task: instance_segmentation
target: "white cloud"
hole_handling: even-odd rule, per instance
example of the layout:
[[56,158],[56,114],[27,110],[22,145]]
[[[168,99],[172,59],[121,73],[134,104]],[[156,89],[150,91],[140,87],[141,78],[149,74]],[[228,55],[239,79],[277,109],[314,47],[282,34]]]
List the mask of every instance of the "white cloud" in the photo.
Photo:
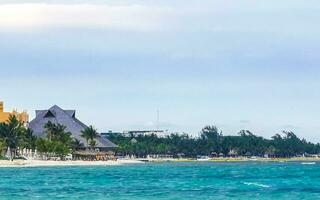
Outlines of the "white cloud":
[[[236,2],[229,0],[205,0],[200,3],[194,0],[187,1],[177,0],[149,1],[140,0],[126,1],[116,0],[118,1],[109,0],[111,1],[97,4],[91,2],[74,4],[70,3],[51,4],[47,3],[3,4],[0,3],[0,31],[15,30],[22,31],[38,29],[57,28],[76,28],[99,29],[124,30],[139,31],[185,31],[194,32],[198,31],[223,32],[266,32],[291,34],[294,30],[296,34],[300,31],[303,35],[308,30],[313,33],[319,32],[319,28],[315,27],[319,14],[320,4],[314,2],[309,4],[302,3],[298,0],[291,3],[289,8],[286,3],[276,3],[272,0],[259,2],[248,0]],[[297,14],[302,13],[298,18]]]
[[170,12],[170,8],[166,7],[154,7],[138,5],[118,6],[81,4],[73,5],[66,5],[62,4],[58,5],[42,4],[7,4],[5,5],[0,5],[0,30],[17,30],[38,29],[51,27],[74,28],[105,28],[125,30],[145,31],[162,29],[166,21],[166,13]]

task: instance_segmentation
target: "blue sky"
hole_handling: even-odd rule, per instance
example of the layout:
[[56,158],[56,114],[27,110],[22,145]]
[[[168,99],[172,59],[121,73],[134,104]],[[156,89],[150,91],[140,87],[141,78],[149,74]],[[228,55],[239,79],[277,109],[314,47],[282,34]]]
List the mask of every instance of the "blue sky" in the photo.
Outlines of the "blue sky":
[[216,125],[223,130],[224,134],[235,134],[241,129],[249,129],[259,135],[269,137],[284,130],[293,130],[300,136],[316,142],[320,142],[319,125],[320,101],[319,80],[320,70],[319,66],[320,28],[317,24],[320,18],[320,2],[313,0],[307,1],[287,0],[279,2],[274,0],[262,1],[241,0],[236,2],[229,0],[197,0],[127,1],[120,0],[100,1],[58,1],[0,1],[0,61],[1,77],[0,81],[1,99],[5,101],[7,109],[27,109],[33,118],[35,109],[44,109],[56,104],[67,109],[76,109],[78,117],[85,122],[96,126],[99,131],[138,129],[154,129],[157,109],[160,110],[160,127],[172,131],[183,131],[196,135],[204,125]]

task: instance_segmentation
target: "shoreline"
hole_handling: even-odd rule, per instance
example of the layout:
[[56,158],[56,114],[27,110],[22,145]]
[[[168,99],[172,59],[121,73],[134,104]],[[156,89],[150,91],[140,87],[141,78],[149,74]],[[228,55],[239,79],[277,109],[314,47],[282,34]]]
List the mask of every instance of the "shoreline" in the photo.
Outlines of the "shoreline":
[[13,168],[34,167],[57,167],[62,166],[60,167],[77,166],[117,166],[131,164],[140,164],[144,163],[142,161],[134,160],[127,160],[107,161],[57,161],[29,160],[15,160],[11,161],[7,160],[0,160],[0,168]]
[[320,162],[320,158],[293,157],[291,158],[253,158],[239,157],[237,158],[213,158],[204,160],[190,159],[152,159],[148,161],[151,162],[201,162],[215,162],[217,163],[222,162],[220,163],[229,162],[281,162]]
[[0,168],[12,168],[35,167],[55,167],[84,166],[116,166],[133,164],[156,163],[162,163],[169,162],[176,163],[180,162],[181,163],[186,162],[202,163],[206,162],[219,163],[244,162],[252,162],[271,163],[275,163],[306,162],[320,162],[320,158],[304,158],[298,157],[296,158],[237,158],[216,158],[205,160],[187,159],[131,159],[125,160],[127,159],[121,159],[114,161],[53,161],[47,160],[49,161],[41,160],[15,160],[11,161],[7,160],[0,160]]

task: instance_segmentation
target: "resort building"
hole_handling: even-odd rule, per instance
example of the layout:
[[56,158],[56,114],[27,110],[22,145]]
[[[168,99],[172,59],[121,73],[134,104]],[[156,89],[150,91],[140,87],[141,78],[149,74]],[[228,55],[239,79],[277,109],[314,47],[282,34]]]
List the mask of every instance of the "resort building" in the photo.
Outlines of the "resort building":
[[17,112],[17,110],[13,110],[12,112],[4,112],[4,104],[1,100],[0,102],[0,122],[4,122],[8,121],[8,120],[11,114],[12,115],[13,115],[17,117],[17,119],[18,119],[22,122],[26,124],[27,124],[29,120],[29,116],[26,111],[25,111],[21,113]]
[[[36,110],[36,117],[29,123],[29,127],[33,132],[33,134],[39,138],[43,138],[47,137],[46,132],[44,127],[49,121],[55,124],[60,124],[66,127],[66,131],[70,132],[72,135],[72,137],[80,141],[84,148],[88,147],[88,146],[84,138],[81,137],[82,131],[88,127],[88,126],[83,123],[78,119],[76,117],[76,110],[64,110],[56,105],[47,110]],[[96,143],[95,150],[100,152],[104,152],[111,151],[117,146],[106,138],[104,137],[96,137]]]
[[165,138],[164,137],[170,136],[171,133],[166,130],[167,131],[161,130],[131,130],[129,131],[124,131],[123,134],[129,137],[132,136],[136,137],[140,135],[146,136],[155,135],[159,137]]
[[109,137],[111,135],[120,135],[124,137],[137,137],[141,135],[144,136],[156,135],[157,137],[164,138],[171,135],[171,134],[176,134],[168,131],[168,130],[163,131],[165,130],[128,130],[130,131],[116,132],[110,131],[102,133],[100,134],[105,137]]

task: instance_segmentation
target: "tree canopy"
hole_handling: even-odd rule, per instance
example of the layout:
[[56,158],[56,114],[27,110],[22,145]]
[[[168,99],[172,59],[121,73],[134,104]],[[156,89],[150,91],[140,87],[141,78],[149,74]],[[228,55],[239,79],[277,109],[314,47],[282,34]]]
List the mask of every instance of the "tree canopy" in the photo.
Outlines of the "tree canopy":
[[96,129],[92,126],[90,126],[88,127],[81,132],[81,137],[85,139],[88,146],[91,146],[89,147],[94,148],[96,145],[96,138],[98,138],[100,136]]
[[277,134],[269,139],[258,136],[248,130],[241,130],[237,135],[229,136],[224,136],[220,130],[214,126],[207,126],[202,129],[199,137],[191,137],[185,134],[180,135],[175,134],[165,137],[158,137],[155,135],[142,135],[127,137],[121,134],[109,134],[108,138],[119,146],[116,151],[118,155],[129,155],[144,156],[152,154],[169,154],[177,157],[182,155],[186,157],[195,157],[201,155],[205,155],[209,156],[213,155],[234,156],[263,156],[267,155],[270,157],[290,157],[305,154],[316,154],[320,153],[320,145],[308,142],[304,139],[300,139],[292,132],[288,132],[284,131],[281,135]]
[[16,118],[17,117],[13,115],[9,116],[9,117],[8,121],[4,123],[0,123],[0,144],[1,142],[0,148],[1,146],[0,152],[9,152],[10,154],[10,159],[12,160],[16,155],[17,150],[19,147],[23,148],[29,140],[31,142],[30,138],[28,138],[29,134],[30,134],[30,130],[27,130],[23,123]]

